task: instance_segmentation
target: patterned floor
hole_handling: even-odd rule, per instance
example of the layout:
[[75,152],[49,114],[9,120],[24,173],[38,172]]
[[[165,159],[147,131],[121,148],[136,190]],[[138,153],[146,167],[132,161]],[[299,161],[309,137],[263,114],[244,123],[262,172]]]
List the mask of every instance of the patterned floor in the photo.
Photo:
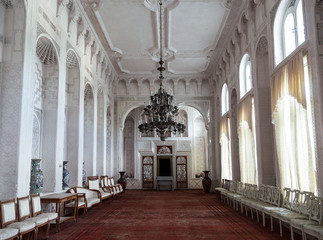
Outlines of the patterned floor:
[[[86,217],[80,210],[80,214],[77,224],[72,221],[64,222],[59,233],[55,233],[55,227],[51,227],[50,239],[89,239],[93,240],[102,239],[133,239],[137,240],[154,239],[190,239],[247,240],[290,239],[289,231],[285,230],[283,238],[280,238],[277,224],[274,232],[270,232],[269,225],[269,221],[265,229],[256,221],[237,212],[230,207],[220,202],[215,194],[204,194],[202,190],[168,191],[129,191],[129,190],[118,199],[111,201],[104,201],[102,208],[97,206],[89,210]],[[41,229],[39,239],[44,239],[45,235],[45,229]],[[297,234],[295,239],[302,239]]]

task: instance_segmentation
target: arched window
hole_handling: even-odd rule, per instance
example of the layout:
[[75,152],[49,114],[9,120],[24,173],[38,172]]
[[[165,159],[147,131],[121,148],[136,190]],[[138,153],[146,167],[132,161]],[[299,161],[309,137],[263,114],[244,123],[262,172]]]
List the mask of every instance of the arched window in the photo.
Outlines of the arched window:
[[305,41],[305,32],[303,10],[303,5],[302,0],[283,0],[279,6],[276,15],[274,23],[274,34],[275,56],[275,61],[276,65],[277,65],[290,54],[300,45]]
[[240,98],[242,98],[246,93],[252,89],[252,70],[250,56],[247,54],[245,54],[242,59],[240,64],[239,73],[240,92]]
[[229,104],[228,91],[227,84],[225,83],[222,88],[221,99],[221,111],[222,115],[223,115],[229,111]]

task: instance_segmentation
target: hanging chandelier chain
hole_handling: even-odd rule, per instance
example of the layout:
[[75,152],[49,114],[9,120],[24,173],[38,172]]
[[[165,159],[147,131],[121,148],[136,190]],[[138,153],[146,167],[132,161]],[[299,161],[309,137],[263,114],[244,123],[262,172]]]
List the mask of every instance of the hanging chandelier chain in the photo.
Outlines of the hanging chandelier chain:
[[162,86],[163,74],[162,72],[166,70],[165,69],[163,66],[164,63],[163,58],[163,44],[162,29],[163,31],[162,24],[162,0],[160,0],[159,3],[159,23],[160,27],[159,31],[160,39],[160,59],[159,63],[160,65],[157,70],[161,73],[160,74],[159,78],[161,81],[160,86]]
[[159,32],[160,34],[160,57],[161,61],[163,57],[162,54],[163,54],[162,51],[163,46],[162,41],[162,1],[160,0],[159,3],[160,8],[159,11],[159,16],[160,26],[160,30],[159,28],[160,32]]
[[160,88],[155,94],[150,96],[150,104],[144,108],[145,118],[145,122],[140,124],[138,127],[141,133],[147,133],[156,131],[157,134],[160,138],[163,141],[173,133],[174,134],[178,133],[182,134],[185,130],[185,125],[174,120],[177,118],[179,111],[178,107],[175,105],[173,96],[169,93],[165,91],[162,84],[163,78],[163,71],[165,71],[163,58],[163,41],[162,30],[163,32],[162,23],[162,0],[159,0],[159,4],[160,8],[159,10],[160,32],[160,58],[159,65],[160,65],[157,69],[160,73],[159,77],[160,81]]

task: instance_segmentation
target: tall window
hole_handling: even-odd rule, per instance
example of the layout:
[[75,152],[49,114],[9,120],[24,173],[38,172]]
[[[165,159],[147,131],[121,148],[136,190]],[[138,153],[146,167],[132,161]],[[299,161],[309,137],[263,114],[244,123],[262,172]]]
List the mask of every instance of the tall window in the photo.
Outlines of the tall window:
[[312,117],[311,95],[310,86],[310,77],[308,69],[308,56],[301,50],[292,58],[288,62],[278,69],[272,77],[272,104],[273,120],[275,127],[276,146],[278,158],[281,186],[317,193],[317,174],[315,161],[314,134],[314,125]]
[[226,114],[222,119],[220,125],[220,142],[219,140],[221,147],[221,178],[224,179],[232,179],[232,167],[231,154],[230,127],[230,118]]
[[241,181],[247,183],[254,184],[258,184],[258,174],[256,146],[255,114],[254,99],[253,95],[249,93],[246,97],[245,95],[252,89],[252,70],[250,56],[247,54],[245,54],[242,59],[240,65],[239,73],[240,93],[240,98],[243,98],[239,105],[238,127],[239,143],[239,149],[240,169]]
[[222,115],[223,115],[229,111],[229,104],[228,91],[227,84],[225,83],[222,88],[221,97],[221,109]]
[[254,97],[250,93],[239,105],[238,133],[239,139],[239,149],[240,169],[241,181],[247,183],[254,184],[258,184],[258,172],[256,148],[256,141],[255,116]]
[[220,137],[219,141],[221,146],[221,178],[224,179],[232,179],[232,173],[231,152],[230,131],[230,119],[227,113],[229,110],[229,101],[227,84],[225,83],[222,88],[221,97],[221,103],[222,119],[220,125]]
[[250,57],[248,54],[245,54],[242,59],[240,64],[239,73],[240,94],[240,98],[242,98],[246,93],[252,89],[252,71]]
[[277,65],[284,59],[289,55],[300,45],[305,41],[305,32],[303,10],[303,5],[302,0],[282,0],[281,4],[280,4],[276,14],[274,25],[275,56],[276,64]]

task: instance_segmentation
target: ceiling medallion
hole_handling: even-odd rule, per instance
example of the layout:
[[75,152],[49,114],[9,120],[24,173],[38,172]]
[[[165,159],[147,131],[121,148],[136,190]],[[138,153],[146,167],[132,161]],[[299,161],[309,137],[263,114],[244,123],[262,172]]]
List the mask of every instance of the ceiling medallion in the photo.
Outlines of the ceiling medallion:
[[156,69],[159,71],[160,87],[158,91],[153,95],[150,96],[150,101],[149,105],[144,108],[145,117],[145,121],[143,124],[140,120],[140,125],[138,126],[140,133],[147,133],[156,131],[157,134],[161,141],[165,141],[165,139],[172,134],[180,133],[180,134],[184,133],[186,126],[183,124],[176,121],[177,116],[178,118],[178,108],[175,104],[176,101],[173,96],[169,93],[164,90],[162,83],[164,78],[163,75],[163,71],[165,71],[163,58],[162,39],[162,0],[159,1],[160,33],[160,59],[159,64],[160,66]]

